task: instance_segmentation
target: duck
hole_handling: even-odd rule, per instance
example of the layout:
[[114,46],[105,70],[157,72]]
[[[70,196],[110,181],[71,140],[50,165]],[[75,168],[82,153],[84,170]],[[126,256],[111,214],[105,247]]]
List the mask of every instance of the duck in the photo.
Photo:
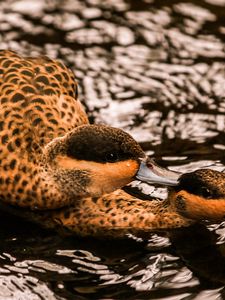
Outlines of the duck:
[[197,221],[220,222],[225,219],[225,173],[216,170],[208,169],[200,169],[195,171],[181,175],[179,180],[179,184],[170,190],[168,200],[174,208],[175,211],[182,216]]
[[[73,72],[61,62],[45,56],[31,57],[23,57],[15,52],[8,50],[0,50],[0,198],[0,208],[30,220],[48,228],[82,236],[102,237],[107,236],[118,238],[130,234],[139,234],[146,232],[184,227],[193,223],[192,212],[188,213],[183,208],[186,202],[191,203],[190,198],[186,199],[186,193],[191,194],[190,186],[194,183],[188,181],[188,177],[181,177],[179,182],[180,174],[156,165],[145,153],[137,142],[127,133],[121,129],[102,124],[90,124],[86,113],[78,98],[77,85]],[[169,197],[164,201],[153,200],[149,201],[142,200],[127,193],[122,188],[135,179],[146,183],[166,185],[170,187]],[[197,181],[196,177],[192,175],[192,180]]]

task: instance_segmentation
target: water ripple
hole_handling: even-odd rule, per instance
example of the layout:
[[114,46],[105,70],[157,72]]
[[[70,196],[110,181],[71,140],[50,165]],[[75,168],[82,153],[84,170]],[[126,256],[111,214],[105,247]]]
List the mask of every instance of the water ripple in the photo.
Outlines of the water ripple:
[[[25,55],[35,55],[44,54],[63,60],[76,74],[79,84],[80,99],[84,102],[92,122],[105,123],[122,128],[130,133],[138,140],[145,151],[164,165],[182,172],[190,172],[196,169],[209,167],[222,171],[225,165],[224,153],[225,131],[225,87],[224,0],[189,1],[141,0],[137,2],[129,0],[66,0],[60,2],[56,0],[41,0],[34,2],[26,0],[5,0],[0,3],[0,39],[2,48],[10,48]],[[225,270],[224,249],[224,223],[211,225],[207,227],[200,224],[188,229],[164,235],[154,234],[147,241],[131,236],[125,240],[117,241],[102,241],[73,238],[63,238],[54,233],[44,231],[39,228],[8,215],[2,214],[0,220],[1,225],[0,282],[0,299],[126,299],[223,299],[224,295]],[[139,189],[152,196],[164,199],[167,195],[166,190],[133,182],[130,188]]]

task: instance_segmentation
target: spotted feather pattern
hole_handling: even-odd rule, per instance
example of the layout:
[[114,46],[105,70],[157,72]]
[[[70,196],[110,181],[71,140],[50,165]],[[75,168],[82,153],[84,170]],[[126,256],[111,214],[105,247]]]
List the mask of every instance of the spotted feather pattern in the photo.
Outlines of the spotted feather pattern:
[[54,188],[51,192],[50,187],[42,185],[42,189],[38,189],[41,184],[39,172],[43,147],[55,137],[59,137],[79,125],[88,123],[87,117],[77,97],[77,85],[73,73],[60,62],[46,57],[31,58],[27,57],[23,58],[11,51],[0,51],[0,175],[0,195],[2,199],[10,203],[22,206],[31,206],[34,198],[42,199],[40,206],[46,206],[42,204],[48,201],[50,208],[51,204],[50,198],[54,195]]

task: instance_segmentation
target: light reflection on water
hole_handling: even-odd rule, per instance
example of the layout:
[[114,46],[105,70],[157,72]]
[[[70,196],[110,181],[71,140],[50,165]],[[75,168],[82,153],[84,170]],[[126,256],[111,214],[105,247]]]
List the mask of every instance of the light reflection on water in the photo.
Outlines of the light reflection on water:
[[[91,121],[106,123],[123,129],[131,133],[141,144],[144,149],[161,163],[177,171],[186,172],[205,167],[224,170],[225,118],[225,73],[224,30],[225,2],[221,0],[189,1],[190,2],[160,0],[156,1],[90,0],[81,1],[67,0],[60,2],[53,0],[42,0],[35,2],[24,0],[7,0],[0,3],[0,39],[2,48],[10,48],[27,55],[47,54],[54,58],[60,58],[75,71],[80,87],[80,98],[85,103]],[[36,226],[5,214],[1,213],[0,299],[171,299],[222,299],[224,295],[225,268],[224,255],[224,223],[208,226],[198,225],[177,232],[151,235],[146,242],[131,236],[128,240],[114,241],[102,241],[87,239],[61,237],[54,233],[45,231]],[[166,198],[166,190],[141,184],[139,188],[154,197]]]

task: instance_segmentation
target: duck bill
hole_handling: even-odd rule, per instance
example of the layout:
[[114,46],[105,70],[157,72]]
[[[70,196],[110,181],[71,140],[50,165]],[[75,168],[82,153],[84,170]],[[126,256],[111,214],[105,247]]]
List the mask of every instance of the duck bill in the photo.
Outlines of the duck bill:
[[181,174],[177,172],[171,171],[160,167],[147,158],[146,160],[142,160],[138,171],[136,175],[136,179],[152,184],[157,184],[171,186],[176,186],[178,183],[179,178]]

